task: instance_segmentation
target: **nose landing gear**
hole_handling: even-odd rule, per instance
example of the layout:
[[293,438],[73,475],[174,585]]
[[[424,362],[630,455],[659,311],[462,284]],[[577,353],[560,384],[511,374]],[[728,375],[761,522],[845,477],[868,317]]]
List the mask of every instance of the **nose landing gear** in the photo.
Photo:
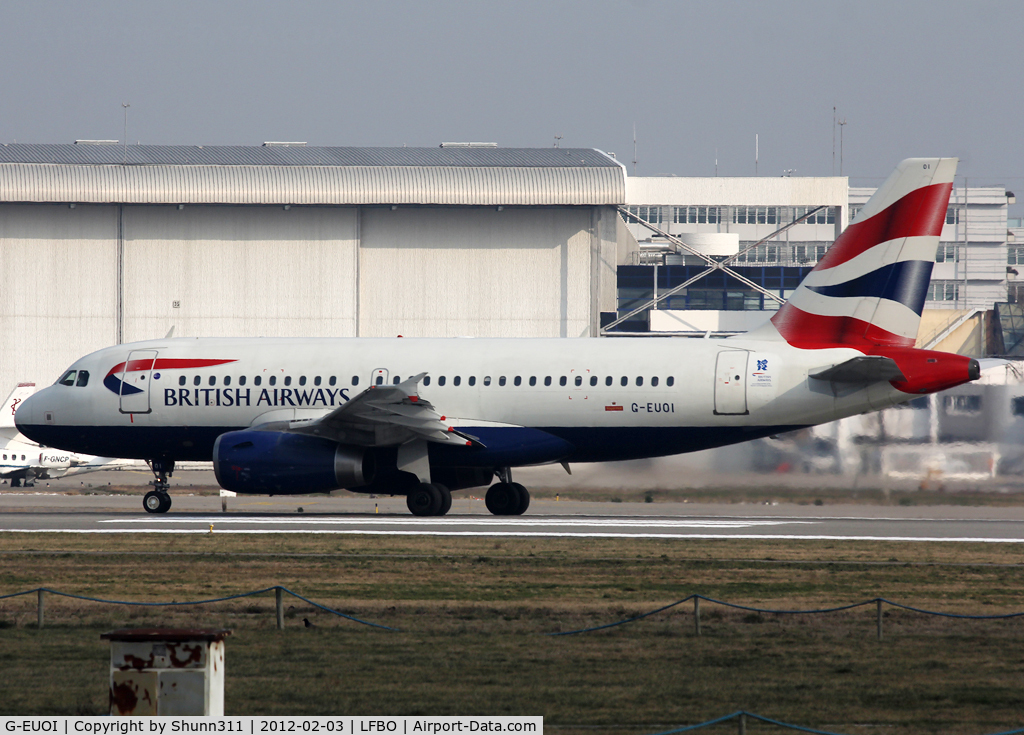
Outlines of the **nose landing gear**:
[[169,485],[167,478],[173,474],[174,460],[155,459],[148,462],[157,478],[149,484],[154,488],[144,496],[143,507],[149,513],[165,513],[170,509],[172,502],[168,493]]

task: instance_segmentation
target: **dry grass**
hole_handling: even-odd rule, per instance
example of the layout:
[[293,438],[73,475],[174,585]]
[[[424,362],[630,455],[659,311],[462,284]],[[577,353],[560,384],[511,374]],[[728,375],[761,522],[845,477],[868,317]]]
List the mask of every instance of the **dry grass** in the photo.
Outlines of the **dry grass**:
[[[541,714],[562,733],[599,727],[612,733],[645,733],[706,719],[742,708],[792,722],[850,733],[881,726],[900,733],[947,731],[982,733],[1021,725],[1024,621],[965,622],[889,610],[882,644],[875,640],[873,607],[827,616],[780,617],[702,606],[703,637],[693,637],[692,606],[684,606],[638,623],[584,636],[550,637],[544,633],[599,624],[644,612],[695,592],[731,601],[777,608],[809,608],[883,596],[936,610],[986,614],[1024,609],[1024,571],[1015,545],[643,540],[596,539],[587,541],[303,536],[59,536],[0,534],[0,593],[44,586],[100,597],[150,601],[213,597],[279,584],[347,613],[402,629],[397,634],[358,626],[290,599],[285,632],[274,629],[273,595],[201,607],[127,608],[48,597],[46,628],[35,630],[35,597],[0,601],[0,658],[7,673],[0,685],[0,714],[100,713],[104,709],[108,650],[98,633],[114,628],[159,625],[233,628],[228,644],[227,704],[229,714]],[[316,621],[314,630],[301,627],[302,616]]]

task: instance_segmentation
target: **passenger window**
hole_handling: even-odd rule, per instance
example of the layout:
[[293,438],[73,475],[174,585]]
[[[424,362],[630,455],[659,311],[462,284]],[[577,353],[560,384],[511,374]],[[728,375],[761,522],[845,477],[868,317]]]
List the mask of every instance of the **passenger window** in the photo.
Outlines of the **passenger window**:
[[254,377],[254,385],[256,386],[260,386],[261,384],[261,376],[258,375]]
[[216,377],[211,375],[208,381],[210,386],[212,386],[216,385]]
[[446,380],[445,376],[440,376],[438,380],[438,385],[440,386],[444,386],[446,381]]
[[[359,382],[359,377],[357,376],[353,376],[351,382],[352,386],[358,386]],[[332,387],[334,384],[334,379],[332,376],[331,382]]]
[[229,376],[225,376],[223,380],[223,385],[228,386],[231,384],[231,377]]
[[628,379],[626,376],[622,376],[621,379],[620,383],[623,387],[628,385]]
[[300,376],[299,381],[299,385],[303,387],[306,383],[306,377],[304,376]]
[[470,376],[468,379],[468,385],[471,386],[475,386],[476,382],[476,380],[475,376]]
[[669,376],[666,380],[666,385],[670,387],[674,386],[674,378],[673,376]]
[[639,387],[643,385],[643,378],[639,376],[636,379],[636,385]]
[[560,387],[561,386],[566,386],[567,382],[567,380],[566,376],[561,376],[559,380]]
[[520,386],[521,384],[521,377],[517,375],[514,379],[514,385],[516,386]]
[[243,375],[238,377],[238,384],[243,387],[246,383],[246,379],[247,380],[246,376]]
[[612,376],[607,376],[605,380],[605,385],[607,386],[611,386],[613,382],[613,380]]
[[536,376],[531,376],[529,380],[529,385],[532,387],[536,386],[537,380]]
[[597,376],[591,376],[590,380],[590,384],[591,386],[595,386],[598,384],[598,380]]
[[456,375],[453,379],[453,385],[458,387],[461,383],[461,377]]
[[505,386],[506,384],[506,377],[504,376],[500,376],[499,379],[499,386]]
[[276,376],[273,375],[269,377],[269,385],[273,386],[276,385]]
[[577,375],[574,382],[577,387],[582,385],[583,380],[582,376]]
[[546,376],[544,380],[544,385],[546,386],[550,386],[552,381],[551,377],[550,376]]
[[186,383],[186,377],[183,375],[181,375],[178,382],[180,386],[184,386]]
[[58,380],[58,384],[68,386],[73,386],[75,381],[76,373],[77,371],[73,370],[69,370]]
[[483,385],[486,386],[490,386],[491,384],[491,377],[486,375],[483,379]]
[[195,375],[197,376],[194,376],[193,383],[195,386],[199,386],[201,383],[201,378],[199,375]]
[[284,381],[284,385],[286,386],[290,386],[292,381],[290,376],[285,376]]
[[657,387],[659,383],[659,378],[657,377],[652,377],[651,380],[651,386],[653,387]]
[[321,377],[319,376],[315,376],[314,381],[314,385],[316,386],[320,386],[321,384]]
[[401,380],[399,376],[396,375],[393,379],[393,384],[396,385],[400,384]]
[[425,386],[429,386],[431,381],[431,380],[430,376],[425,376],[423,380],[423,385]]

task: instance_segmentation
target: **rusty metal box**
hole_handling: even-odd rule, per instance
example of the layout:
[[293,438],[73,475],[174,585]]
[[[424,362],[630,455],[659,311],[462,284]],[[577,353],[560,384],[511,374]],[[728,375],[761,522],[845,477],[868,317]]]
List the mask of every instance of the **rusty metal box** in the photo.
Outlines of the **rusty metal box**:
[[111,716],[224,715],[224,638],[230,634],[228,630],[129,629],[104,633],[100,637],[111,642],[111,660],[109,696]]

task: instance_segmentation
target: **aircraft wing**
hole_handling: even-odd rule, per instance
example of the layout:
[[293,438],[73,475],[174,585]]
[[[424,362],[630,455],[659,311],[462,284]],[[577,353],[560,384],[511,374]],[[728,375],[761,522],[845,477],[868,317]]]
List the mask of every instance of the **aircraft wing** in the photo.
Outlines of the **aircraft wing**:
[[443,423],[445,418],[436,412],[433,405],[418,395],[417,385],[427,373],[422,373],[396,385],[371,386],[340,407],[315,420],[289,422],[285,431],[318,436],[342,443],[360,446],[394,446],[416,438],[437,443],[452,443],[462,445],[480,444],[478,440]]
[[823,370],[819,372],[810,374],[811,378],[841,383],[870,383],[886,381],[906,381],[906,378],[895,361],[890,358],[879,356],[859,356]]

